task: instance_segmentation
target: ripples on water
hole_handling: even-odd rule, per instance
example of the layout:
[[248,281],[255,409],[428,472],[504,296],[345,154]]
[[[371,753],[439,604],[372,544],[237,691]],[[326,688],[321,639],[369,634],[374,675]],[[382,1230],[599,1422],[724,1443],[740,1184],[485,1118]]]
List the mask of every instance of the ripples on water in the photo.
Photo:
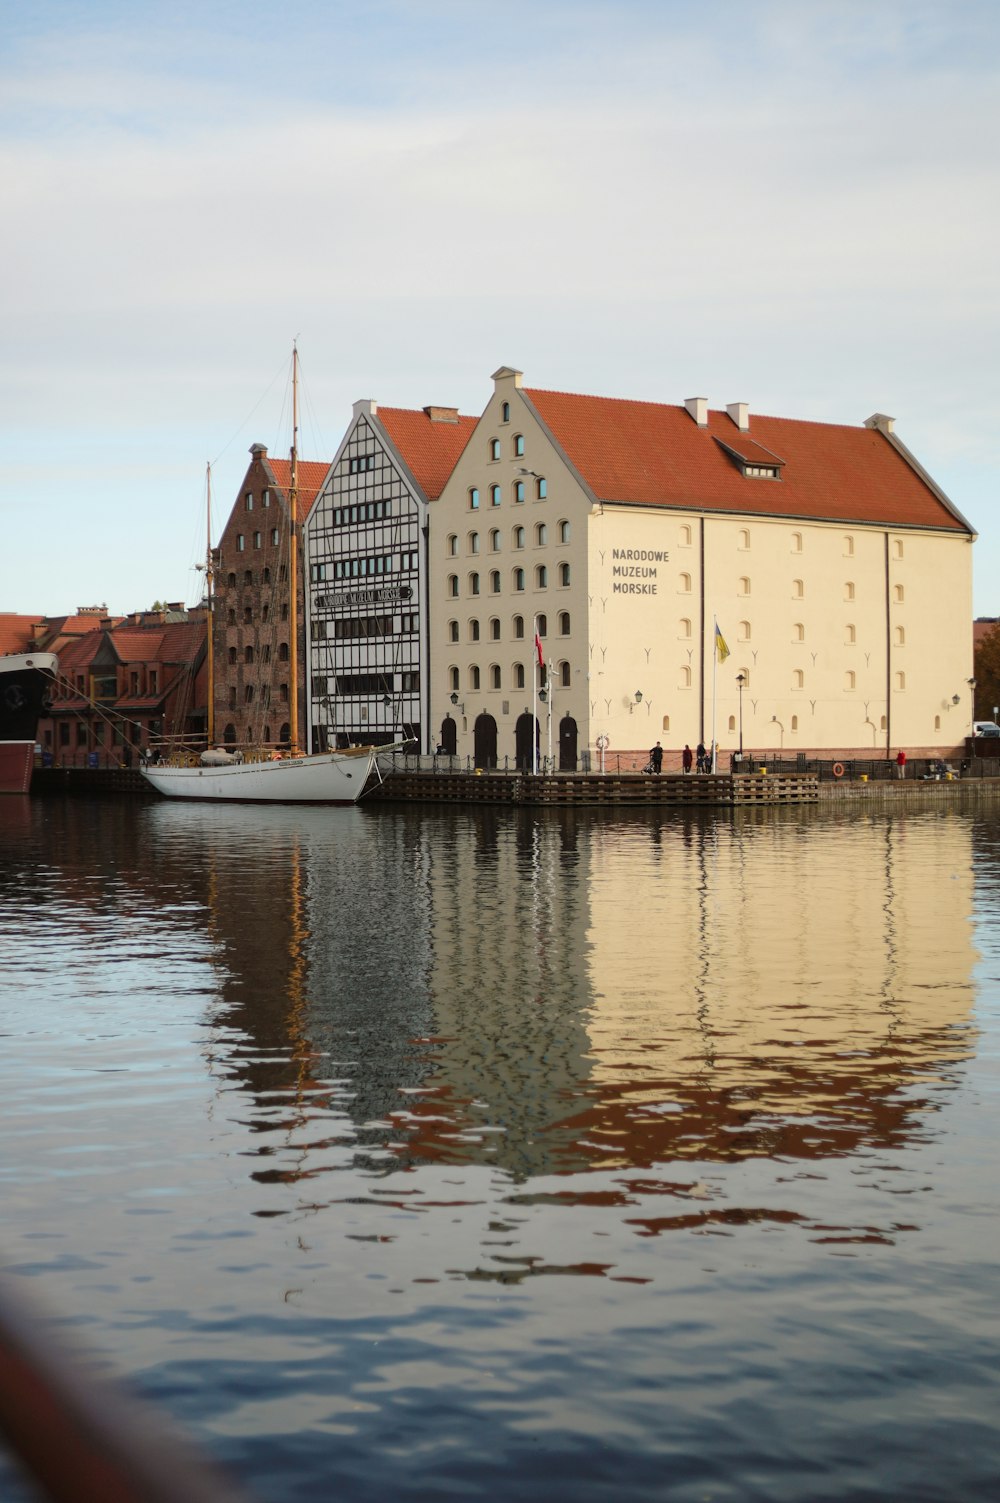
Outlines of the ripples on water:
[[0,800],[2,1267],[98,1357],[175,1416],[261,1500],[516,1497],[523,1499],[948,1499],[996,1494],[995,1191],[998,838],[995,823],[949,810],[872,818],[810,810],[716,818],[513,815],[507,811],[275,810]]

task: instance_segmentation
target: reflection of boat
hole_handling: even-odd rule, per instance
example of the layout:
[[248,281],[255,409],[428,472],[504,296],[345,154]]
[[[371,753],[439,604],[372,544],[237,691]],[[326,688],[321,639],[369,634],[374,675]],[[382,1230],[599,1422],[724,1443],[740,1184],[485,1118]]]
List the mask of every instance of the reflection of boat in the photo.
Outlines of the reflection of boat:
[[234,801],[353,803],[359,798],[370,775],[376,754],[374,748],[362,747],[337,752],[257,761],[245,757],[241,760],[216,751],[204,754],[208,765],[184,766],[159,765],[143,768],[147,779],[160,792],[170,797]]
[[208,749],[202,754],[199,765],[148,764],[142,768],[148,780],[162,795],[179,798],[234,801],[353,803],[360,797],[375,763],[376,748],[368,746],[315,754],[299,753],[297,670],[297,571],[296,510],[298,486],[297,434],[298,430],[298,351],[293,347],[293,435],[290,458],[288,579],[289,583],[290,712],[288,756],[226,751],[214,745],[213,558],[211,543],[211,505],[210,468],[208,476],[208,528],[206,574],[208,609],[207,654],[208,680]]
[[0,793],[26,793],[29,789],[34,760],[36,728],[58,665],[57,657],[50,653],[0,655]]

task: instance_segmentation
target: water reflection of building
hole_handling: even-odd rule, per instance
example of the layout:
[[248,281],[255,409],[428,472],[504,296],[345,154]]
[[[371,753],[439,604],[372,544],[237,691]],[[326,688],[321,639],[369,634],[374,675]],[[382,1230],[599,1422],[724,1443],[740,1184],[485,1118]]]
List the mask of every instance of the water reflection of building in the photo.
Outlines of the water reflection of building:
[[951,813],[865,821],[814,811],[760,811],[733,818],[556,814],[384,809],[242,811],[221,826],[214,812],[208,907],[226,1006],[215,1066],[254,1097],[251,1125],[273,1162],[255,1176],[293,1181],[352,1166],[387,1172],[423,1161],[490,1164],[523,1181],[541,1175],[771,1156],[811,1160],[904,1143],[922,1130],[929,1091],[971,1047],[971,825]]
[[972,973],[970,827],[962,817],[876,819],[860,831],[856,819],[803,816],[588,821],[565,853],[567,827],[554,820],[524,823],[515,836],[507,822],[484,864],[482,842],[455,852],[456,873],[434,892],[434,999],[443,1043],[434,1079],[453,1101],[481,1101],[499,1136],[494,1159],[518,1174],[779,1154],[808,1159],[901,1142],[918,1130],[925,1091],[943,1068],[968,1053]]

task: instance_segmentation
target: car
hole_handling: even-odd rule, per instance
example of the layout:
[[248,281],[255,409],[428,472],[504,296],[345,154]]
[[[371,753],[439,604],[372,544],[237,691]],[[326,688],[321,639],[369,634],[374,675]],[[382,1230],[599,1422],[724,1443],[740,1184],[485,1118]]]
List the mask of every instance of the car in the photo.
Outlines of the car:
[[1000,725],[994,722],[974,722],[973,727],[973,735],[977,737],[1000,737]]

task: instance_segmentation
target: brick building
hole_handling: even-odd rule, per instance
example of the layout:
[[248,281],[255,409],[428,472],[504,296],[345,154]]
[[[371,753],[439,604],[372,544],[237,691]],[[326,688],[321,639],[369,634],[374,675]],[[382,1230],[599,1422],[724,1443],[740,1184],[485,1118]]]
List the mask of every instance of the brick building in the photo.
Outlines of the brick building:
[[[215,592],[213,641],[214,657],[214,739],[228,745],[289,744],[291,705],[291,669],[289,563],[289,521],[290,459],[271,459],[264,444],[253,444],[249,466],[213,558]],[[306,725],[303,561],[300,528],[331,466],[326,462],[298,461],[296,515],[298,656],[297,667],[300,743],[304,743]]]

